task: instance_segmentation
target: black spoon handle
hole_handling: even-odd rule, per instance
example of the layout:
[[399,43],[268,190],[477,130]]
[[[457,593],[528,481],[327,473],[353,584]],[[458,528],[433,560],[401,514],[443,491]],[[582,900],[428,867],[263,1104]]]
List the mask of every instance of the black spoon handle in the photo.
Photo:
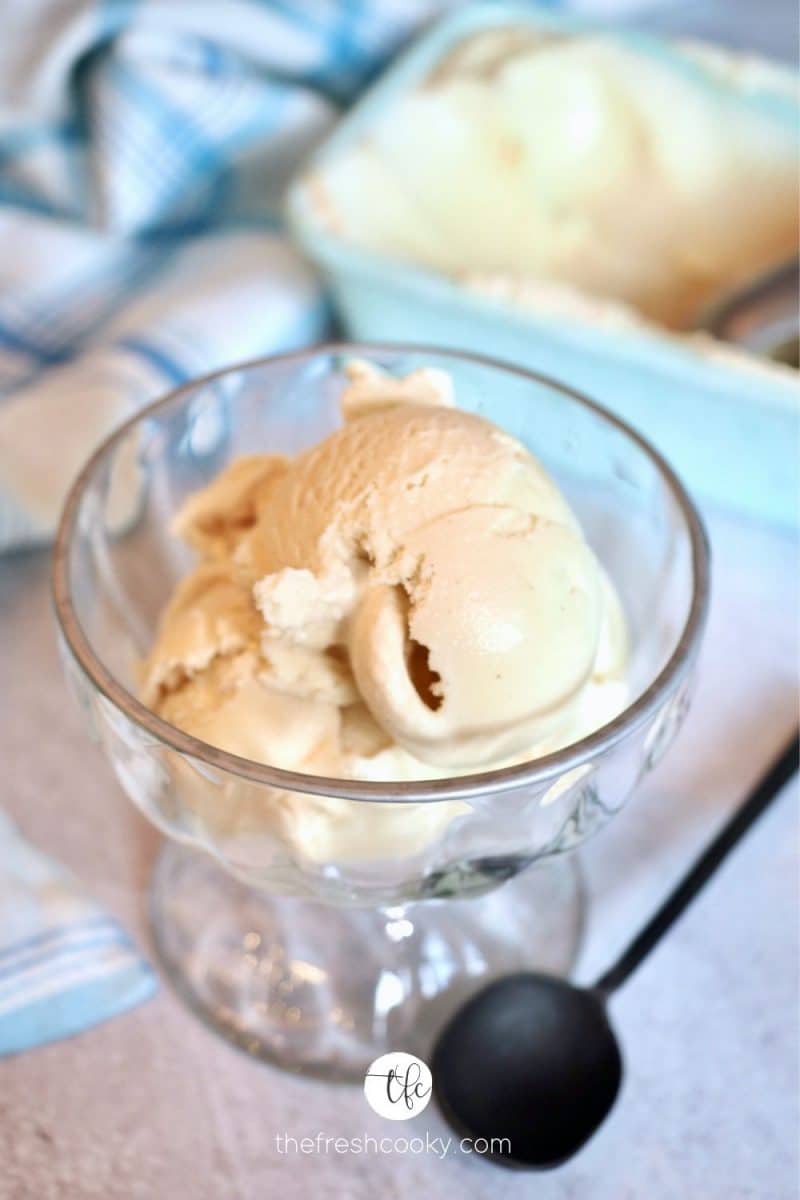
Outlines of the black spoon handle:
[[685,910],[722,862],[798,769],[800,757],[800,735],[796,729],[789,741],[772,764],[756,784],[744,802],[711,842],[653,916],[641,930],[615,964],[602,975],[595,985],[596,990],[608,995],[622,985]]

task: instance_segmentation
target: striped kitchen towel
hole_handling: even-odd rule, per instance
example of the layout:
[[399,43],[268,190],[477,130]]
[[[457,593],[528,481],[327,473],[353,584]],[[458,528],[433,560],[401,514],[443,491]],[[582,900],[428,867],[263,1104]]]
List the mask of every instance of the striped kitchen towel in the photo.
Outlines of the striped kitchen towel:
[[[289,178],[343,107],[417,29],[461,0],[46,0],[14,0],[3,7],[0,43],[0,551],[50,540],[68,485],[99,439],[123,418],[174,385],[225,365],[318,339],[327,329],[327,309],[317,280],[282,234],[282,196]],[[666,6],[666,0],[537,0],[542,6],[563,3],[607,16]]]
[[[0,551],[49,540],[68,485],[100,437],[143,404],[179,382],[225,365],[317,339],[327,328],[326,306],[317,281],[281,233],[281,200],[288,179],[343,107],[411,34],[460,0],[42,0],[14,0],[3,6],[0,42]],[[768,26],[756,6],[687,2],[677,7],[694,32],[735,30],[736,39],[754,42]],[[672,11],[668,0],[537,0],[620,20]]]
[[157,986],[152,970],[145,964],[120,926],[86,897],[74,877],[25,842],[8,818],[0,811],[0,1056],[15,1053],[80,1031],[124,1011],[150,996]]
[[293,170],[345,103],[419,23],[445,9],[451,0],[231,0],[222,4],[175,0],[20,0],[5,7],[0,45],[0,550],[49,540],[68,484],[99,438],[129,413],[175,384],[227,364],[317,339],[326,329],[326,307],[317,281],[280,232],[281,193]]

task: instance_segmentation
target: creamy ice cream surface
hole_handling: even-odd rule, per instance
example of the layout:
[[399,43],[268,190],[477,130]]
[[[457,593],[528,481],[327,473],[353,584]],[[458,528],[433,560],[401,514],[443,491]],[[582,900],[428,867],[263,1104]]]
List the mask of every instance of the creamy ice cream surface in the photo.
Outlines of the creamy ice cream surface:
[[317,223],[353,245],[432,268],[453,278],[491,276],[560,286],[561,294],[617,305],[673,329],[689,329],[707,304],[796,252],[798,237],[798,86],[795,72],[720,50],[599,33],[567,33],[500,25],[457,41],[414,87],[394,93],[356,137],[320,160],[303,185]]
[[625,702],[626,635],[619,600],[564,499],[542,467],[520,443],[485,420],[455,407],[449,377],[425,368],[400,381],[355,361],[342,399],[343,425],[322,443],[291,460],[267,454],[238,459],[179,511],[174,528],[198,553],[200,564],[176,589],[143,670],[142,699],[166,720],[213,745],[250,759],[307,773],[376,780],[415,779],[475,771],[537,756],[575,741],[617,714]]

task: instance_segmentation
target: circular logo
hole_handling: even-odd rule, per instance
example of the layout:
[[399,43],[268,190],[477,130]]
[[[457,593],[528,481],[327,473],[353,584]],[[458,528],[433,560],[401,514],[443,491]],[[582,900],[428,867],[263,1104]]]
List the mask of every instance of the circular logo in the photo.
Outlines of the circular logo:
[[364,1092],[370,1107],[382,1117],[392,1120],[407,1120],[421,1113],[428,1105],[432,1092],[432,1077],[430,1069],[424,1061],[410,1054],[398,1051],[385,1054],[376,1059],[369,1067],[365,1077]]

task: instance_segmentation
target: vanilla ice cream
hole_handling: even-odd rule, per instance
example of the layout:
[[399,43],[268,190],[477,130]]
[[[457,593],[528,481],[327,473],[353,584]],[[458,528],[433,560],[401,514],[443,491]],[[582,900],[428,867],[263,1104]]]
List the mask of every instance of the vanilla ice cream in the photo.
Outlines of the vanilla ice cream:
[[[429,368],[396,380],[365,363],[353,362],[342,400],[343,426],[294,460],[265,454],[236,460],[178,513],[174,530],[196,550],[201,563],[177,588],[143,669],[142,697],[161,717],[213,745],[253,760],[310,774],[376,780],[421,779],[482,770],[531,758],[573,742],[614,717],[626,703],[626,632],[617,595],[554,482],[521,443],[482,418],[455,408],[449,377]],[[384,848],[415,848],[462,809],[459,803],[394,807],[278,793],[273,814],[303,853],[317,860]]]
[[[577,294],[619,304],[672,329],[690,328],[708,302],[796,252],[798,237],[798,86],[795,74],[770,64],[712,49],[600,34],[567,34],[500,25],[457,42],[415,87],[391,95],[356,139],[320,160],[303,185],[320,224],[353,244],[427,266],[457,278],[489,276],[554,283]],[[776,115],[777,101],[789,117]]]

